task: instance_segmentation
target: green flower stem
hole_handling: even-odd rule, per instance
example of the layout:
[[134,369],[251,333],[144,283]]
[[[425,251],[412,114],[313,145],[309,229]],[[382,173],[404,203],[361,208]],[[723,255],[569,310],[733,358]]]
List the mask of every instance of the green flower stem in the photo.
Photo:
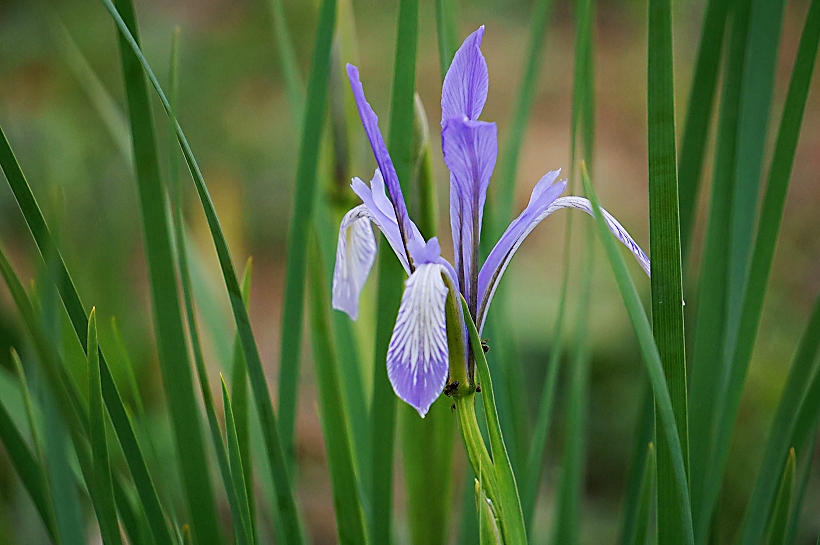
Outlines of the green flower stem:
[[481,435],[475,412],[475,394],[471,393],[465,396],[455,398],[456,411],[459,421],[459,426],[469,460],[474,472],[478,477],[489,498],[497,505],[498,495],[498,485],[492,462]]

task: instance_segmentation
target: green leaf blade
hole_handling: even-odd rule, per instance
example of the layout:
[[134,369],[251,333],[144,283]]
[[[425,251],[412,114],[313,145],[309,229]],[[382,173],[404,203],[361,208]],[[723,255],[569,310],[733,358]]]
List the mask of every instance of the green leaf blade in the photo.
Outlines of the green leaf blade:
[[87,358],[89,382],[89,411],[91,428],[90,433],[92,457],[94,469],[94,487],[97,498],[97,517],[100,524],[101,536],[105,545],[117,545],[122,543],[116,511],[113,488],[113,483],[106,436],[106,422],[102,392],[101,375],[97,337],[96,311],[92,308],[89,318],[88,335],[88,353]]
[[[688,419],[681,260],[681,251],[676,160],[671,0],[649,0],[648,71],[648,144],[649,168],[649,210],[652,302],[652,329],[670,394],[682,452],[684,466],[688,474]],[[683,543],[684,535],[680,513],[678,484],[667,443],[659,442],[657,455],[659,542],[667,544]],[[656,435],[663,436],[666,422],[658,419]]]
[[592,204],[599,233],[599,237],[603,243],[625,305],[637,337],[643,358],[655,396],[658,419],[663,421],[663,438],[667,444],[675,482],[675,490],[677,494],[677,512],[680,517],[684,544],[694,545],[691,505],[688,489],[686,467],[672,403],[658,349],[655,344],[650,325],[624,261],[600,211],[600,205],[583,164],[581,170],[586,193]]
[[331,48],[336,18],[336,0],[324,0],[321,6],[307,90],[307,99],[303,115],[302,136],[297,167],[295,196],[288,234],[288,254],[285,276],[285,292],[283,304],[279,386],[279,415],[283,448],[288,457],[292,456],[293,440],[295,426],[302,341],[308,236],[314,211],[319,155],[327,105],[327,94],[331,57]]

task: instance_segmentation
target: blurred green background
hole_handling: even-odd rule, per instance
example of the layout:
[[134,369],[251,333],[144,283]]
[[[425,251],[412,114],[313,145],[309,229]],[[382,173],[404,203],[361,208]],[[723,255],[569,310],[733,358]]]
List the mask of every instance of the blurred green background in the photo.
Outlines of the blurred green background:
[[[154,435],[161,455],[172,456],[153,336],[149,290],[135,183],[128,157],[128,133],[111,130],[124,115],[124,94],[114,25],[100,3],[90,0],[0,0],[0,120],[34,191],[59,234],[62,251],[85,303],[97,306],[102,339],[111,337],[110,319],[116,316],[137,371],[140,387],[158,427]],[[273,393],[276,381],[287,229],[293,192],[299,123],[289,111],[267,0],[137,0],[145,54],[165,86],[173,27],[181,26],[179,117],[204,172],[236,263],[254,257],[251,317]],[[820,206],[820,99],[816,86],[809,100],[760,333],[739,416],[722,502],[731,528],[742,514],[789,362],[820,283],[820,239],[817,228]],[[646,2],[607,0],[596,2],[596,84],[597,118],[595,179],[602,202],[648,250],[646,130]],[[596,259],[590,340],[593,356],[583,519],[585,543],[615,541],[644,379],[634,336],[605,258]],[[549,338],[560,292],[564,222],[557,214],[531,235],[506,277],[507,305],[492,311],[508,313],[533,399],[539,391],[550,352]],[[547,36],[546,54],[517,177],[516,211],[524,206],[534,183],[548,170],[568,166],[573,52],[573,2],[556,0]],[[490,95],[482,118],[498,122],[502,142],[522,72],[531,4],[529,0],[458,2],[461,38],[482,23],[487,27],[483,48],[491,72]],[[297,432],[298,494],[310,535],[318,543],[335,542],[334,518],[311,367],[304,364]],[[233,328],[212,245],[197,198],[186,184],[188,221],[198,257],[194,266],[208,361],[215,374],[228,359]],[[397,1],[353,0],[361,74],[371,102],[386,124],[389,105]],[[433,0],[421,1],[417,88],[427,111],[434,143],[438,142],[440,80]],[[704,2],[677,2],[674,24],[678,120],[683,120]],[[7,184],[0,184],[0,236],[22,278],[34,278],[38,265],[36,252]],[[35,544],[43,539],[35,513],[0,449],[0,528],[14,525]],[[778,120],[807,2],[796,0],[787,3],[773,115]],[[307,73],[318,7],[317,0],[285,0],[286,14],[303,75]],[[549,448],[550,468],[536,518],[537,535],[547,536],[562,437],[562,395],[559,387],[557,424]],[[6,290],[0,288],[0,366],[10,369],[9,346],[25,347],[24,333]],[[116,101],[106,114],[78,77],[77,51],[76,47]],[[446,255],[451,251],[446,216],[447,177],[438,148],[433,146],[441,212],[439,228]],[[806,504],[815,515],[802,526],[817,536],[820,481],[813,479]],[[705,215],[700,207],[693,255],[685,274],[696,272]],[[397,471],[396,506],[398,533],[404,536],[402,471]],[[648,294],[648,283],[636,265],[632,269],[641,293]],[[362,144],[363,178],[373,170]],[[685,288],[685,301],[696,301],[696,284]],[[160,140],[167,140],[167,126],[160,120]],[[459,443],[456,470],[465,465]]]

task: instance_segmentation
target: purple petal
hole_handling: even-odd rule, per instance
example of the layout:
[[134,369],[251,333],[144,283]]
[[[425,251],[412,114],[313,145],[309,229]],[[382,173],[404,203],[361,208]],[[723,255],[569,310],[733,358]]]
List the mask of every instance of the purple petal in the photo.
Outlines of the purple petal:
[[442,145],[445,162],[450,170],[450,217],[457,275],[461,287],[471,311],[475,313],[477,306],[476,286],[477,276],[478,245],[487,190],[497,156],[497,126],[493,123],[467,120],[463,118],[449,118],[445,124],[442,133]]
[[[600,208],[607,226],[611,232],[633,255],[638,263],[647,275],[650,276],[650,259],[644,252],[633,238],[619,222],[609,212],[602,208]],[[592,206],[589,200],[582,197],[572,196],[568,196],[557,199],[550,207],[549,213],[562,208],[573,208],[581,210],[594,217]]]
[[420,264],[406,282],[397,320],[387,352],[387,365],[388,377],[398,397],[413,406],[423,418],[432,404],[442,392],[448,375],[448,350],[446,330],[445,302],[448,291],[442,278],[442,268],[439,264]]
[[370,224],[371,216],[365,205],[360,205],[347,213],[342,220],[339,233],[333,278],[332,297],[332,305],[334,309],[343,311],[349,315],[351,319],[356,320],[358,315],[358,305],[360,294],[374,262],[376,253],[376,241]]
[[441,248],[436,236],[425,243],[421,240],[415,240],[408,244],[408,248],[415,264],[417,266],[424,264],[437,263],[441,258]]
[[555,182],[561,170],[556,170],[545,175],[536,185],[531,195],[529,203],[522,213],[512,222],[491,251],[478,274],[478,283],[479,305],[476,323],[480,332],[483,325],[487,309],[497,287],[499,281],[516,250],[526,237],[545,216],[543,214],[565,189],[566,181]]
[[410,236],[411,224],[397,175],[383,138],[378,126],[378,118],[365,98],[363,87],[360,81],[358,68],[347,63],[347,72],[362,123],[372,148],[378,168],[384,178],[389,196],[397,219],[403,247],[406,254],[405,245]]
[[[364,203],[370,218],[384,235],[391,247],[394,251],[408,275],[411,273],[408,257],[395,215],[395,212],[385,194],[383,180],[378,168],[369,186],[358,177],[353,179],[351,187]],[[410,221],[409,241],[423,240],[416,226]]]
[[442,127],[450,117],[465,117],[471,120],[477,120],[487,99],[489,78],[487,65],[480,49],[485,26],[481,27],[467,37],[456,53],[443,81],[441,105],[442,113]]
[[[501,277],[512,257],[528,234],[544,219],[557,210],[565,208],[577,208],[593,216],[593,211],[590,201],[581,197],[572,196],[556,198],[565,189],[566,181],[552,183],[558,175],[559,171],[554,171],[543,177],[534,190],[529,204],[519,217],[512,222],[486,260],[479,275],[479,292],[482,296],[479,312],[479,329],[483,326],[488,308]],[[650,274],[650,260],[636,242],[616,219],[608,212],[602,208],[600,209],[609,228],[616,238],[630,250],[646,274]]]

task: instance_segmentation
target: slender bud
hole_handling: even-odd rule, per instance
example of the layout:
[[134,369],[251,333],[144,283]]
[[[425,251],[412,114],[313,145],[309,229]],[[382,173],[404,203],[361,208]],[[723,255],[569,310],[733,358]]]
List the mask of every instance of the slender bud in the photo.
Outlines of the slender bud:
[[413,150],[413,168],[410,189],[410,199],[411,213],[417,220],[417,225],[424,236],[428,238],[436,235],[437,209],[437,203],[433,177],[430,149],[429,127],[425,109],[417,92],[414,97]]

